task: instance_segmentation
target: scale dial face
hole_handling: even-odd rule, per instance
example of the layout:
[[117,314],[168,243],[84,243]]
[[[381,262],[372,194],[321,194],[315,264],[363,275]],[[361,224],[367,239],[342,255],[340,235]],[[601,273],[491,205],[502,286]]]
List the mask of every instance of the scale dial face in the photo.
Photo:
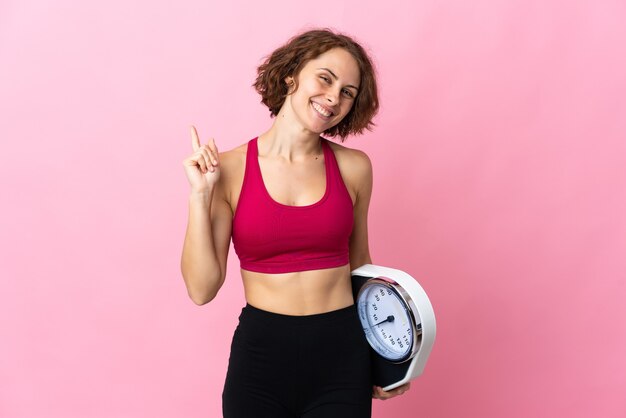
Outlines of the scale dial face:
[[370,279],[362,287],[357,297],[357,302],[359,317],[368,341],[372,347],[380,356],[394,363],[400,363],[408,360],[414,355],[413,348],[415,344],[415,334],[420,331],[416,327],[409,307],[392,284],[380,279]]

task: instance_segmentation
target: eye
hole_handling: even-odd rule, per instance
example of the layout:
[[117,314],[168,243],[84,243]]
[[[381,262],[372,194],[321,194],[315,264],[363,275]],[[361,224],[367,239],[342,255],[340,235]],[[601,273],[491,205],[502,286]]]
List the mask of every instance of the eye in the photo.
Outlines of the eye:
[[353,98],[354,96],[350,90],[346,89],[343,90],[343,91],[348,97]]
[[324,80],[326,83],[330,84],[330,79],[327,77],[323,75],[321,75],[320,78]]

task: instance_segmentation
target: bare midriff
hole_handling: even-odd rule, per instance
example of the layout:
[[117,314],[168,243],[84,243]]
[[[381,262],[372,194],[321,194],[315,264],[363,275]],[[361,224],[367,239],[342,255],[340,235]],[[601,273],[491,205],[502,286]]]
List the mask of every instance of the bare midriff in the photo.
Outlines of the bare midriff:
[[350,263],[346,265],[334,268],[275,274],[260,273],[241,269],[246,301],[254,307],[271,312],[288,315],[302,316],[328,312],[346,307],[354,304],[352,292]]

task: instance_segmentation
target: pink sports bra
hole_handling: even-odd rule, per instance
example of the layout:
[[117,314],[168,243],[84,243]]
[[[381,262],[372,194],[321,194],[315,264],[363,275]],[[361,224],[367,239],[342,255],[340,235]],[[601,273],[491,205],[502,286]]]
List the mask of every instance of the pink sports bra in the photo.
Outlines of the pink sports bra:
[[232,226],[232,241],[242,269],[265,273],[282,273],[338,267],[349,263],[349,240],[354,223],[352,200],[342,178],[333,152],[324,137],[322,141],[326,176],[326,188],[324,196],[316,203],[305,206],[290,206],[274,201],[265,187],[258,161],[257,137],[248,142],[244,179]]

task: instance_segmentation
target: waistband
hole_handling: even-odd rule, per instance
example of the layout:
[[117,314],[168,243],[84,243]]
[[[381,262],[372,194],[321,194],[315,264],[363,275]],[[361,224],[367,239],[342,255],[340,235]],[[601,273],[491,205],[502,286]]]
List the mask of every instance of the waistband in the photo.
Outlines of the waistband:
[[307,315],[288,315],[262,310],[247,303],[242,309],[241,315],[260,320],[267,320],[277,324],[288,325],[303,325],[316,324],[341,320],[345,318],[357,318],[358,316],[355,304],[346,307],[331,311],[322,313]]

